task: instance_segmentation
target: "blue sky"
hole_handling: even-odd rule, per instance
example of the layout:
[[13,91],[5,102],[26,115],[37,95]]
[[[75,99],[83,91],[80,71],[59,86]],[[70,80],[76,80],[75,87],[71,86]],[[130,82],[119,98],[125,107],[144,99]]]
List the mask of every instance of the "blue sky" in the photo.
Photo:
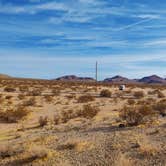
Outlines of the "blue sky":
[[73,74],[80,76],[87,76],[94,77],[95,60],[99,61],[99,78],[111,77],[115,75],[120,75],[132,78],[137,78],[153,74],[157,74],[163,77],[166,75],[166,4],[165,0],[0,0],[0,72],[14,76],[22,77],[41,78],[55,78],[59,76]]

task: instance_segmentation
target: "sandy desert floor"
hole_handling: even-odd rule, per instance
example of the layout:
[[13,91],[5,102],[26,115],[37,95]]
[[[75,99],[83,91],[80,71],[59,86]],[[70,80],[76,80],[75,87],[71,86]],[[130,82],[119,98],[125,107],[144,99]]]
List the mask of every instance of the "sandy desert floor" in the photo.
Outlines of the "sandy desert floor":
[[124,91],[120,91],[117,85],[103,85],[71,83],[66,83],[49,81],[35,80],[0,80],[0,166],[36,165],[51,166],[129,166],[166,166],[166,87],[162,86],[138,85],[128,85]]

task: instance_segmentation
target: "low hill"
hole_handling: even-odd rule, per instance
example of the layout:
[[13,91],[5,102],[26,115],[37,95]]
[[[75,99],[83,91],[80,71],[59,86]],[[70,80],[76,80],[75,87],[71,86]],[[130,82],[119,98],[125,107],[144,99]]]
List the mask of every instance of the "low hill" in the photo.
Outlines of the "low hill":
[[0,79],[7,78],[11,78],[11,76],[3,74],[0,74]]
[[160,77],[156,75],[151,75],[153,76],[143,77],[144,78],[137,80],[142,83],[154,84],[158,83],[156,84],[161,84],[166,83],[166,80],[165,79]]
[[90,77],[80,77],[73,75],[66,75],[68,76],[63,76],[56,79],[54,80],[61,81],[78,81],[85,82],[83,81],[89,82],[93,82],[96,80]]
[[105,80],[102,82],[109,83],[134,83],[137,81],[129,79],[128,78],[117,75],[117,76],[110,78],[103,79]]

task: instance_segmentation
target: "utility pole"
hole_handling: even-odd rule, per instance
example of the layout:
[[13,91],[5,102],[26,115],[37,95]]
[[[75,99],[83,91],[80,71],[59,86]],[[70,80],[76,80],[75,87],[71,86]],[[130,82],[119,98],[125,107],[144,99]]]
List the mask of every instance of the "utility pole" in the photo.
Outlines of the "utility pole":
[[98,80],[98,62],[96,60],[96,83]]

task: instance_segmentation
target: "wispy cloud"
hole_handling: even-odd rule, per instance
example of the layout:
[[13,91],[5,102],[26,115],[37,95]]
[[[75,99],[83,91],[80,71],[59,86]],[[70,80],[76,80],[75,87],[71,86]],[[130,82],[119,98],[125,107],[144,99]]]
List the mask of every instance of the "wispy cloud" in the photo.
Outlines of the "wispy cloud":
[[148,41],[150,42],[145,42],[145,46],[149,46],[152,47],[150,46],[161,47],[166,46],[166,39],[155,39],[157,40]]

